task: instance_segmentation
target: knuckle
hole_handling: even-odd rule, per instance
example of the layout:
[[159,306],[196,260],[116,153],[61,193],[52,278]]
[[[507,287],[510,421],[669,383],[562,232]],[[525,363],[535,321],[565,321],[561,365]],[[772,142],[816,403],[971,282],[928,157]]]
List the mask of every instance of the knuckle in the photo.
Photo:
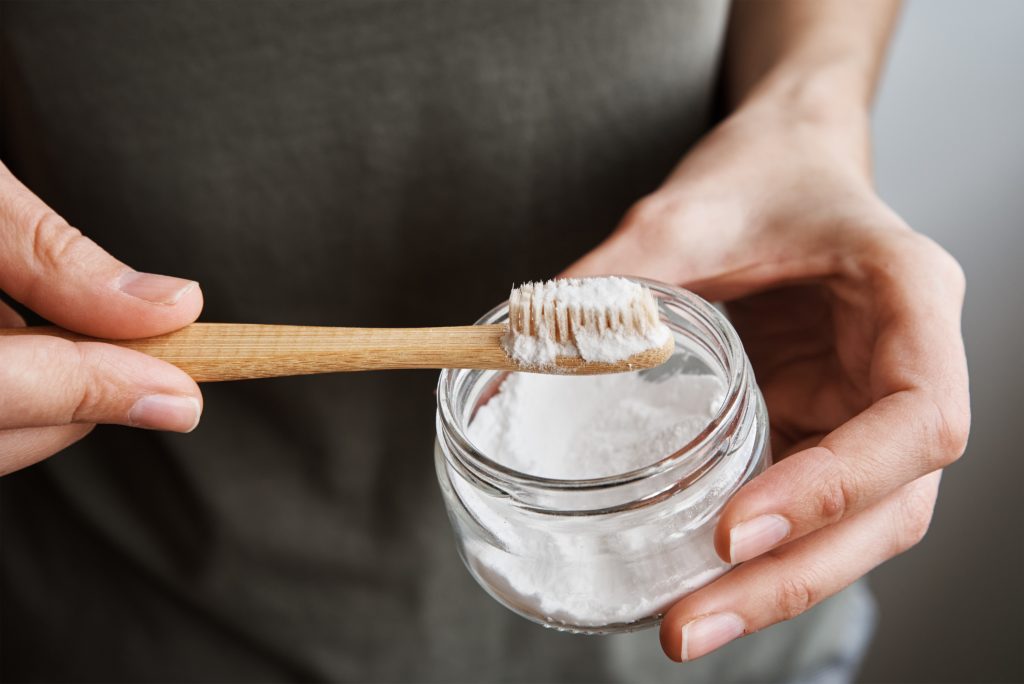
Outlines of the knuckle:
[[18,406],[18,412],[24,424],[30,426],[61,425],[73,422],[76,409],[81,401],[81,394],[84,384],[81,380],[81,368],[75,343],[52,336],[29,336],[5,346],[5,363],[0,374],[0,384],[5,390],[3,399]]
[[910,252],[910,244],[914,239],[911,231],[895,230],[873,227],[863,229],[856,234],[857,246],[850,259],[851,267],[857,274],[870,280],[895,280],[900,276],[905,253]]
[[966,285],[966,277],[963,269],[959,262],[946,249],[930,238],[919,233],[911,233],[915,244],[913,256],[920,260],[924,260],[935,273],[949,286],[954,290],[962,294]]
[[908,256],[918,262],[923,263],[934,282],[936,287],[941,287],[943,292],[948,293],[949,297],[962,303],[966,288],[966,277],[963,269],[959,262],[946,250],[930,238],[918,233],[911,233],[915,244],[912,253]]
[[827,475],[821,479],[821,489],[819,493],[819,515],[823,523],[832,524],[844,518],[850,511],[855,510],[855,496],[851,487],[846,483],[839,468],[834,465],[826,470]]
[[810,583],[805,578],[797,576],[783,578],[776,587],[773,600],[775,612],[780,620],[788,620],[794,618],[803,613],[815,604],[818,598]]
[[60,382],[63,390],[63,404],[66,408],[64,412],[63,422],[68,423],[77,422],[82,414],[84,408],[91,405],[93,397],[91,384],[86,376],[86,364],[79,345],[69,341],[57,338],[48,338],[49,349],[45,348],[41,351],[52,361],[59,360],[57,366],[63,370]]
[[891,265],[895,268],[912,259],[920,258],[920,251],[927,248],[923,246],[925,239],[919,234],[909,230],[873,229],[866,232],[863,253],[869,262],[877,266],[886,266]]
[[52,210],[46,210],[38,216],[32,224],[31,231],[31,256],[36,266],[36,273],[45,274],[57,269],[67,262],[70,256],[82,241],[87,240],[78,230],[72,227]]
[[627,212],[622,221],[623,225],[634,227],[651,226],[663,222],[668,212],[665,201],[655,195],[650,195],[637,201]]
[[904,521],[903,530],[898,545],[899,551],[903,552],[912,548],[923,540],[930,526],[931,518],[931,513],[929,511],[925,513],[918,512],[910,514],[904,516]]
[[902,553],[914,547],[924,539],[930,526],[934,509],[934,497],[918,487],[912,486],[899,497],[895,525],[893,556]]
[[833,480],[825,483],[820,498],[820,516],[826,524],[831,524],[843,518],[848,507],[846,492],[842,483]]
[[868,274],[893,280],[905,279],[910,271],[929,279],[955,297],[963,298],[966,286],[966,277],[962,267],[952,255],[932,239],[910,229],[874,228],[865,230],[862,236],[859,263],[861,268]]
[[957,461],[965,452],[970,432],[971,418],[969,406],[963,406],[943,400],[939,400],[932,398],[931,403],[934,408],[934,430],[939,452],[938,467],[945,467]]
[[938,252],[936,259],[941,270],[941,273],[946,281],[962,297],[966,290],[966,275],[962,266],[956,258],[944,249],[936,244],[932,243]]
[[77,358],[76,367],[80,380],[77,384],[77,391],[72,412],[71,422],[75,422],[80,420],[91,411],[92,407],[99,403],[100,389],[91,377],[86,377],[88,374],[89,362],[85,348],[79,344],[74,344],[74,351]]
[[628,231],[637,246],[647,253],[656,254],[662,252],[679,237],[678,228],[679,224],[685,222],[684,212],[674,198],[667,198],[654,194],[639,200],[625,215],[620,225],[620,230]]
[[639,200],[629,209],[620,224],[619,229],[628,232],[637,245],[650,254],[674,253],[675,250],[687,248],[691,227],[707,225],[714,223],[723,224],[723,218],[706,199],[692,197],[691,192],[684,195],[679,193],[667,194],[655,193]]
[[85,342],[74,344],[74,352],[77,357],[78,386],[72,414],[72,421],[93,420],[102,415],[109,415],[125,392],[124,380],[130,373],[117,349],[106,344]]

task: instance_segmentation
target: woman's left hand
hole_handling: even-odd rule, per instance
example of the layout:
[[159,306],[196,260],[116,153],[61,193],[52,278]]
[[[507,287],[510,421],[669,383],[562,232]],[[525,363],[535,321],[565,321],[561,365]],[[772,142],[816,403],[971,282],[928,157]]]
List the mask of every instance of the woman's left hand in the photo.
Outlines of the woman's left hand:
[[643,276],[684,286],[712,300],[726,300],[768,404],[775,464],[744,487],[725,507],[716,532],[716,549],[725,561],[742,564],[716,581],[680,600],[667,614],[661,628],[661,645],[672,660],[695,659],[742,635],[794,617],[848,585],[880,563],[916,545],[929,526],[942,469],[962,455],[969,431],[968,379],[960,328],[965,277],[955,260],[933,242],[908,228],[873,192],[861,148],[825,122],[799,118],[771,107],[750,107],[724,122],[687,156],[663,186],[637,204],[609,238],[562,275],[620,274]]

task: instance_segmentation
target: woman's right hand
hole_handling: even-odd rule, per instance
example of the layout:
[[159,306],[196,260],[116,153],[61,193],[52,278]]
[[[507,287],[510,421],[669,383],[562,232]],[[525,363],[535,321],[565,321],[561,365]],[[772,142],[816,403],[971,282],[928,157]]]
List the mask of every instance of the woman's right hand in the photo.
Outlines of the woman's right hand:
[[[0,338],[0,476],[51,456],[89,433],[97,422],[187,433],[196,427],[202,410],[202,397],[196,382],[176,367],[138,352],[98,342],[72,342],[48,336],[25,335]],[[110,339],[140,338],[167,333],[195,321],[203,306],[202,292],[195,281],[138,272],[118,261],[62,219],[0,164],[0,290],[51,322],[78,333]],[[0,327],[24,326],[24,320],[0,300]]]

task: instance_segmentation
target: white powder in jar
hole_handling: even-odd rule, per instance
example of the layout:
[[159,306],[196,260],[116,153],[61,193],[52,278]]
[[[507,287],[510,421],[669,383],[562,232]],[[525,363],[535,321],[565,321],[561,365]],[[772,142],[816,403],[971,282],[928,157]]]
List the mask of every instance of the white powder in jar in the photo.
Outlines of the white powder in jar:
[[[682,506],[670,502],[622,514],[559,517],[522,510],[501,497],[489,496],[458,477],[452,482],[470,513],[494,536],[492,541],[470,539],[466,547],[467,560],[485,583],[519,609],[552,623],[586,629],[633,622],[664,612],[677,599],[713,579],[729,568],[713,552],[713,522],[703,512],[717,502],[725,485],[705,483],[700,491],[678,495],[689,502]],[[708,425],[723,403],[725,388],[719,377],[675,372],[656,380],[634,373],[571,377],[512,372],[503,382],[499,392],[479,408],[467,431],[470,441],[492,460],[520,472],[556,479],[587,479],[625,473],[652,464],[684,447]],[[745,469],[747,456],[730,460],[716,477],[723,483],[737,480]]]
[[638,372],[572,377],[526,373],[511,373],[502,384],[500,392],[478,410],[468,430],[469,439],[491,459],[510,468],[536,476],[558,479],[588,479],[625,473],[653,463],[683,447],[709,423],[721,404],[725,387],[716,376],[674,374],[660,382],[647,381]]

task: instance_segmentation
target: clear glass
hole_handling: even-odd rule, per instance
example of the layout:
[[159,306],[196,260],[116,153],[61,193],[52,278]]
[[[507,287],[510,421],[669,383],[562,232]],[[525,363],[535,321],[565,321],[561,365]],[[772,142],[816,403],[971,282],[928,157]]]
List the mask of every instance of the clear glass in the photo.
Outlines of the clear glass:
[[[629,631],[655,625],[674,602],[730,569],[713,550],[713,531],[723,506],[741,485],[765,469],[770,459],[766,410],[745,353],[732,326],[716,308],[690,292],[656,282],[636,279],[649,287],[657,299],[661,316],[676,337],[676,351],[665,365],[638,372],[647,381],[658,382],[675,373],[718,376],[727,388],[720,410],[697,437],[649,466],[619,475],[586,480],[558,480],[538,477],[506,468],[475,448],[465,430],[479,406],[496,391],[505,374],[499,372],[460,369],[442,371],[439,382],[435,466],[461,557],[478,583],[501,603],[522,616],[549,627],[580,633],[608,633]],[[507,321],[507,301],[478,320],[482,325]]]

